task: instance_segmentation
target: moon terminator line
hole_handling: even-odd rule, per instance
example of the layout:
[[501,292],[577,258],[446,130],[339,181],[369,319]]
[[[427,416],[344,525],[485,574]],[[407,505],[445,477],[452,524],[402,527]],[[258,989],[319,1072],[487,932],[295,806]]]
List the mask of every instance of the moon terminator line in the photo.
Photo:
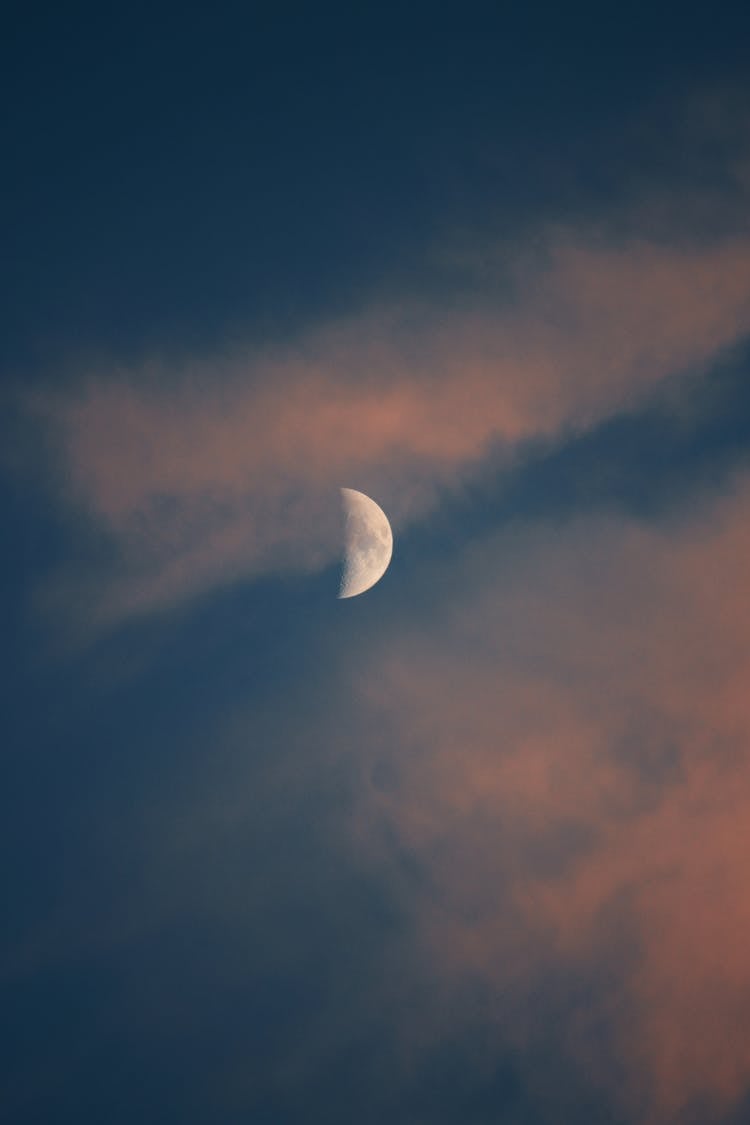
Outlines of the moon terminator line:
[[343,570],[338,598],[347,598],[359,595],[373,586],[384,574],[391,560],[393,545],[392,530],[385,514],[376,502],[362,492],[348,488],[340,488],[345,514],[345,549]]

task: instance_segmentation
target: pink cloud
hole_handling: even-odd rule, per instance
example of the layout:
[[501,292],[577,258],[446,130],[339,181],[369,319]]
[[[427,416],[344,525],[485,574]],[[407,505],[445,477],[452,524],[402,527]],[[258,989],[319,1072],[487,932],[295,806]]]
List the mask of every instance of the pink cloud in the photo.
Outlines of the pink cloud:
[[99,614],[105,618],[158,607],[235,578],[271,570],[319,570],[334,559],[338,551],[337,488],[343,484],[371,491],[399,526],[428,512],[444,490],[480,468],[484,458],[501,448],[510,456],[530,437],[556,438],[635,405],[671,377],[702,366],[737,341],[750,325],[750,251],[742,239],[688,250],[634,241],[616,248],[571,236],[554,238],[535,262],[514,268],[514,297],[485,299],[472,310],[413,306],[373,310],[319,330],[294,348],[203,362],[186,371],[150,370],[89,376],[75,389],[35,404],[49,425],[59,454],[63,496],[72,508],[87,515],[111,543],[118,564],[110,574],[99,573]]
[[[609,1091],[642,1121],[676,1122],[690,1105],[702,1103],[708,1120],[732,1107],[750,1086],[750,895],[746,873],[750,842],[750,533],[747,520],[750,481],[742,479],[728,499],[702,502],[689,518],[658,529],[618,519],[579,519],[561,530],[515,528],[478,547],[451,576],[450,595],[418,629],[394,621],[354,679],[371,728],[386,732],[362,760],[361,843],[365,848],[395,838],[426,874],[425,890],[407,889],[437,990],[478,979],[503,1036],[527,1044],[544,1033],[546,1014],[541,983],[553,968],[578,980],[590,980],[588,1007],[567,1012],[565,1032],[569,1053],[593,1081],[619,1083]],[[384,762],[389,762],[393,784],[376,783]],[[387,862],[391,845],[384,843],[377,854]]]

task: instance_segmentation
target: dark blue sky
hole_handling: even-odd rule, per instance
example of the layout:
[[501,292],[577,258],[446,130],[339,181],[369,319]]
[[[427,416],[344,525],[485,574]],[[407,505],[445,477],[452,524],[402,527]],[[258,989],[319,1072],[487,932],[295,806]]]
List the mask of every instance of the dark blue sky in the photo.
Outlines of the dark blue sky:
[[[12,1125],[155,1123],[493,1125],[734,1123],[745,1119],[750,1073],[740,1042],[750,974],[697,918],[712,912],[721,933],[750,938],[738,893],[750,718],[732,689],[748,670],[744,541],[750,443],[747,72],[750,14],[662,5],[653,10],[504,5],[151,5],[10,6],[2,33],[1,508],[4,522],[2,768],[1,1119]],[[328,536],[338,484],[371,490],[394,520],[396,552],[382,583],[361,598],[335,601],[339,557]],[[709,838],[709,872],[692,841]],[[685,1027],[712,1027],[698,1047]]]
[[682,110],[682,99],[711,84],[741,82],[747,29],[737,13],[719,18],[669,5],[648,13],[488,4],[436,10],[434,4],[393,7],[221,5],[213,10],[159,4],[106,10],[97,5],[11,11],[4,31],[4,205],[3,360],[12,369],[38,367],[59,373],[62,356],[88,351],[137,357],[145,349],[201,349],[237,332],[284,333],[327,311],[350,308],[374,289],[429,284],[424,255],[452,231],[512,234],[541,219],[567,221],[582,209],[597,211],[630,186],[653,180],[685,184],[719,174],[710,153],[665,137],[664,120]]

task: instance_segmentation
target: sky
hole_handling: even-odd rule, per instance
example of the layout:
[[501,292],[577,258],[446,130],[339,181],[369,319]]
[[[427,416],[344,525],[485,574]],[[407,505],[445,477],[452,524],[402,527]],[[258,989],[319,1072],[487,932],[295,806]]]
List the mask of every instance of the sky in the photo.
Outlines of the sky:
[[[0,934],[0,1120],[11,1125],[602,1125],[741,1125],[750,1115],[750,388],[750,14],[722,7],[462,4],[178,5],[9,5],[0,48],[3,255],[0,265],[0,512],[5,533],[0,572],[4,650],[0,728],[3,925]],[[341,486],[372,496],[393,525],[393,560],[380,582],[361,596],[337,600],[343,553]]]

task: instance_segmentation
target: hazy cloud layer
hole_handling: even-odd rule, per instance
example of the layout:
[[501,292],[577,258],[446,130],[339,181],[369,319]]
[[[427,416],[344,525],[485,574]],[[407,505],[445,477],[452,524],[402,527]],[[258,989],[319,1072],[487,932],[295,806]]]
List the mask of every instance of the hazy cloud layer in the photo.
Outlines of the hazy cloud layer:
[[[220,1039],[226,1010],[237,1029],[204,1097],[238,1114],[267,1105],[278,1120],[300,1121],[309,1091],[328,1108],[323,1089],[334,1073],[369,1101],[364,1120],[443,1120],[451,1125],[490,1120],[517,1095],[526,1109],[518,1122],[610,1121],[722,1123],[750,1089],[747,855],[750,793],[750,584],[749,477],[739,475],[726,495],[697,494],[690,509],[652,524],[609,515],[523,522],[478,538],[450,561],[426,560],[382,597],[296,637],[306,675],[253,686],[212,711],[218,682],[237,675],[237,652],[222,667],[203,624],[184,642],[203,684],[195,701],[183,700],[183,671],[153,688],[167,709],[180,698],[181,724],[166,771],[157,751],[162,729],[152,716],[123,718],[148,782],[133,809],[126,791],[118,818],[96,829],[103,869],[91,858],[94,882],[124,864],[127,891],[99,888],[96,911],[88,905],[88,882],[77,879],[45,938],[25,943],[22,970],[88,957],[119,967],[163,941],[170,964],[149,953],[142,974],[154,999],[108,1001],[149,1052],[180,1037],[189,1011]],[[269,1004],[267,1055],[244,1028]],[[190,982],[196,970],[199,990],[208,980],[222,1002],[207,1007]],[[201,939],[175,964],[173,945],[194,930]],[[345,1120],[346,1100],[330,1107],[331,1121]],[[77,929],[82,900],[87,906],[88,932]]]
[[[602,1087],[628,1120],[714,1122],[735,1105],[750,1086],[750,898],[747,887],[750,789],[750,531],[750,481],[743,477],[725,499],[702,498],[690,515],[659,528],[616,519],[578,519],[559,529],[514,527],[474,548],[448,575],[437,567],[427,579],[440,594],[429,621],[410,626],[395,619],[354,683],[375,731],[362,762],[361,842],[390,864],[395,885],[411,900],[438,992],[479,984],[488,1024],[526,1052],[543,1040],[550,1020],[559,1020],[559,1046],[589,1085]],[[561,978],[570,990],[561,1012],[556,1009]],[[411,856],[407,874],[400,856]]]
[[[531,1121],[600,1120],[605,1115],[659,1124],[720,1122],[750,1088],[750,905],[745,876],[750,795],[750,531],[750,481],[737,475],[727,496],[706,495],[649,525],[615,516],[524,520],[476,538],[403,571],[388,600],[318,626],[320,638],[285,626],[305,672],[262,679],[270,644],[255,636],[255,664],[232,701],[211,711],[194,743],[180,743],[178,776],[123,833],[141,841],[131,895],[104,911],[82,944],[74,908],[23,949],[19,971],[80,952],[113,955],[196,923],[210,930],[201,966],[231,1009],[238,978],[255,1004],[269,976],[294,993],[294,1016],[272,1015],[283,1046],[259,1067],[257,1047],[240,1033],[210,1095],[236,1113],[269,1105],[280,1120],[298,1120],[305,1093],[342,1069],[373,1095],[373,1121],[414,1110],[414,1120],[482,1121],[522,1088]],[[559,444],[658,395],[681,410],[681,377],[704,371],[750,331],[750,245],[741,236],[691,243],[559,232],[505,263],[493,251],[480,298],[382,305],[320,328],[286,349],[241,352],[185,367],[96,372],[31,404],[53,452],[55,496],[71,521],[78,555],[43,590],[41,604],[98,628],[263,574],[320,573],[339,554],[338,486],[371,492],[402,534],[472,476],[532,455],[535,442]],[[138,1036],[172,1035],[185,984],[179,964],[159,995],[132,1015]],[[439,1116],[431,1099],[445,1043],[462,1070]],[[199,680],[206,691],[211,645]]]
[[[665,9],[540,13],[515,6],[376,5],[304,12],[253,4],[213,9],[153,5],[17,11],[4,21],[6,105],[5,328],[0,341],[0,498],[3,516],[2,886],[0,1119],[19,1125],[748,1125],[750,1104],[750,114],[746,71],[750,14]],[[394,558],[383,580],[361,598],[335,599],[343,530],[340,485],[370,493],[394,523]]]
[[337,487],[342,484],[370,491],[382,503],[398,528],[429,511],[444,490],[478,469],[487,455],[513,457],[528,438],[558,438],[637,404],[671,377],[701,367],[740,338],[750,324],[750,254],[744,239],[677,247],[633,239],[619,244],[571,234],[548,239],[532,257],[505,265],[492,297],[484,296],[474,307],[441,305],[381,308],[321,329],[291,350],[204,361],[187,370],[94,373],[64,395],[37,400],[35,407],[52,430],[62,497],[96,534],[87,574],[79,567],[50,594],[70,607],[86,603],[89,618],[105,620],[171,603],[236,578],[275,570],[319,570],[338,555]]

